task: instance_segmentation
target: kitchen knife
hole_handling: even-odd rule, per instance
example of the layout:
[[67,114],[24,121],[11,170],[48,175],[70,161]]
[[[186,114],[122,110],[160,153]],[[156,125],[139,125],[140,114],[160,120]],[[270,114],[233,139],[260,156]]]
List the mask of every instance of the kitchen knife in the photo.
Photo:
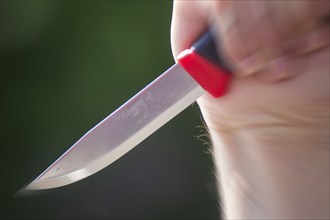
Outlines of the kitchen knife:
[[133,97],[111,114],[89,131],[31,183],[25,187],[26,190],[35,190],[48,189],[63,186],[78,181],[91,175],[104,168],[122,156],[190,105],[206,91],[215,97],[220,97],[225,94],[230,80],[230,72],[228,68],[217,52],[212,32],[208,31],[189,49],[182,52],[178,57],[178,64],[175,64]]

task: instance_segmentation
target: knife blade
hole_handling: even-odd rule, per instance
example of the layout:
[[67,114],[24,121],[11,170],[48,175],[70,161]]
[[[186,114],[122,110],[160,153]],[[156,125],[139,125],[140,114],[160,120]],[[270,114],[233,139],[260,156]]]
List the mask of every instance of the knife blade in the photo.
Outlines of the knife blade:
[[230,79],[229,69],[217,53],[212,33],[208,30],[191,48],[184,51],[178,56],[178,64],[175,64],[124,104],[90,130],[33,181],[25,187],[25,190],[38,190],[54,188],[64,186],[75,182],[85,178],[95,173],[104,168],[125,154],[166,123],[190,105],[206,91],[215,97],[220,97],[226,92]]

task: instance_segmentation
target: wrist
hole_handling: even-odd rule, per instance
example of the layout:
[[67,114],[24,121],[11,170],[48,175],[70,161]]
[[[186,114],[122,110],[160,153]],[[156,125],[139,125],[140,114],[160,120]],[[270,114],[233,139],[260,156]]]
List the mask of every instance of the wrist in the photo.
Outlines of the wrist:
[[329,217],[329,165],[329,141],[326,139],[328,128],[318,132],[314,132],[307,128],[303,132],[300,128],[287,130],[295,137],[281,136],[284,127],[271,128],[267,131],[262,128],[257,128],[253,131],[217,130],[210,129],[216,166],[219,177],[219,187],[225,216],[230,219],[242,219],[299,218],[316,219]]
[[329,49],[306,58],[305,62],[307,67],[295,79],[276,84],[266,84],[253,77],[235,78],[227,95],[219,99],[215,99],[208,95],[201,97],[198,102],[211,137],[219,181],[220,197],[222,201],[224,214],[229,218],[235,219],[299,218],[306,219],[329,218],[329,97]]

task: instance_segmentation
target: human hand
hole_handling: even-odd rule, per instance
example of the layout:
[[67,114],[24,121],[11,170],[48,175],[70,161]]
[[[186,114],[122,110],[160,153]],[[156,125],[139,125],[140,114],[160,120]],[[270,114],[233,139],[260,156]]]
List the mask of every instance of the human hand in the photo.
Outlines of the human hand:
[[328,46],[329,44],[329,0],[313,1],[255,1],[246,0],[242,1],[175,1],[173,12],[171,38],[174,57],[177,57],[178,53],[190,47],[195,40],[211,25],[217,33],[218,48],[232,66],[233,70],[236,75],[243,76],[257,74],[267,81],[280,81],[290,78],[301,71],[301,62],[297,57],[310,53]]
[[223,207],[226,217],[235,219],[300,218],[314,219],[319,218],[329,218],[329,67],[329,22],[325,19],[329,14],[329,1],[178,1],[174,3],[172,26],[172,48],[174,56],[191,45],[209,26],[213,26],[217,32],[218,47],[232,67],[235,76],[227,95],[219,99],[215,99],[207,94],[200,98],[198,102],[211,137],[219,179]]

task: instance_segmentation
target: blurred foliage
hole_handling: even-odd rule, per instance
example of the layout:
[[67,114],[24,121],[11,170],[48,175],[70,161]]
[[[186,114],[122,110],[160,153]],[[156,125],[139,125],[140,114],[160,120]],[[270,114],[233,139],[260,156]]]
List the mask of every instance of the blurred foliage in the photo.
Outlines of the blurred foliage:
[[198,140],[200,120],[198,107],[190,108],[170,122],[118,161],[92,177],[69,186],[26,197],[14,197],[15,192],[31,181],[91,127],[101,120],[173,64],[170,46],[170,25],[172,1],[7,1],[1,0],[1,162],[1,219],[171,219],[213,219],[218,217],[215,188],[211,156],[206,153],[208,147]]

